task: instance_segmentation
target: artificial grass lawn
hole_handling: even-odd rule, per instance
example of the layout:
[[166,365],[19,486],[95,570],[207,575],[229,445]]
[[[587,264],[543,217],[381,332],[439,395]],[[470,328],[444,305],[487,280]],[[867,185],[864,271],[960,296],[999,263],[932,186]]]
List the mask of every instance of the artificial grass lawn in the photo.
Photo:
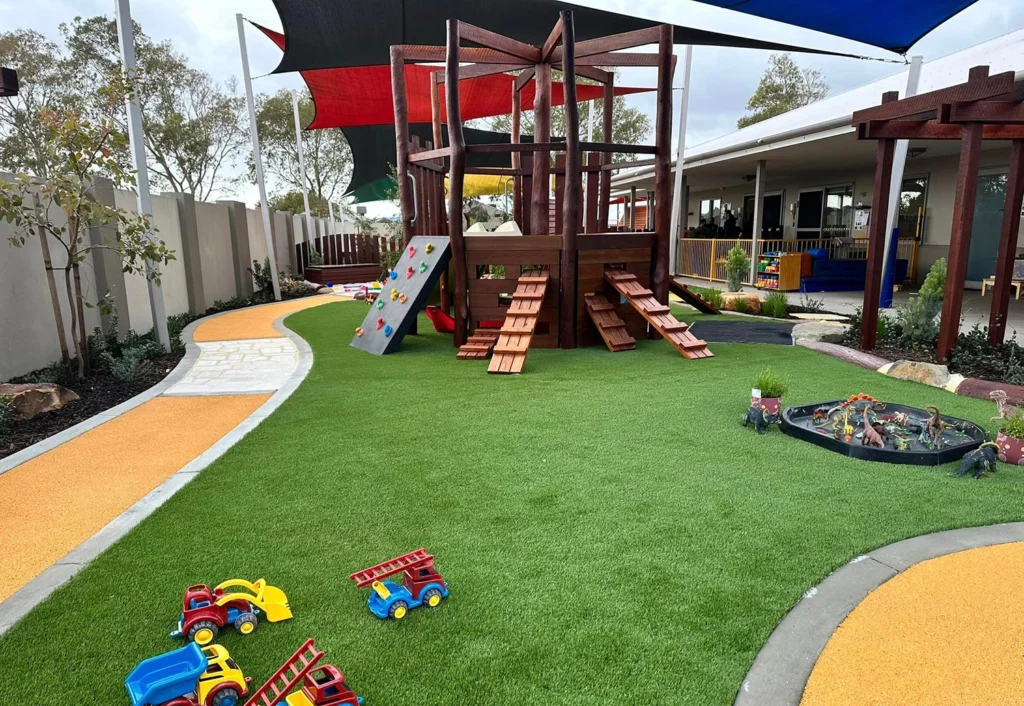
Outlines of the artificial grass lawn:
[[[286,590],[296,617],[288,623],[264,624],[249,638],[225,631],[220,639],[257,686],[311,635],[369,705],[656,704],[730,704],[754,656],[778,621],[806,590],[838,566],[880,545],[931,531],[1021,519],[1024,470],[1008,467],[982,481],[948,478],[951,468],[891,466],[852,460],[772,431],[761,437],[739,426],[753,376],[767,362],[786,372],[793,383],[787,404],[830,400],[861,392],[917,406],[936,403],[944,412],[990,425],[994,405],[877,375],[798,347],[717,344],[713,360],[685,361],[664,342],[639,342],[637,351],[612,355],[602,348],[532,351],[521,377],[488,376],[485,362],[456,362],[449,338],[430,333],[408,338],[400,354],[376,358],[347,346],[366,305],[343,302],[296,313],[287,322],[313,346],[316,364],[301,388],[266,422],[0,640],[0,691],[35,704],[127,704],[122,680],[140,660],[181,645],[167,637],[177,618],[183,589],[192,583],[263,577]],[[416,609],[401,623],[375,619],[348,574],[422,545],[434,552],[452,596],[436,610]]]

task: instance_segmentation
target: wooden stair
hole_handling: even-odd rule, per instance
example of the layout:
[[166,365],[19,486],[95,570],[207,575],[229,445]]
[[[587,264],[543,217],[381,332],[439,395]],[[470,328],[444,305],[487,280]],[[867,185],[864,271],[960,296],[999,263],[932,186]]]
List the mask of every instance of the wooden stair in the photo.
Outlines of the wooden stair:
[[522,371],[549,281],[549,272],[548,268],[525,271],[520,278],[497,342],[493,348],[493,354],[488,369],[488,373],[501,374],[518,374]]
[[473,335],[467,339],[467,343],[460,347],[457,356],[457,360],[482,360],[490,357],[495,346],[499,338],[499,329],[476,329]]
[[618,316],[613,305],[603,295],[589,295],[584,297],[585,304],[589,315],[598,330],[608,349],[612,352],[616,352],[635,349],[635,339],[628,334],[625,322]]
[[695,338],[688,330],[688,325],[675,319],[670,312],[670,307],[659,302],[650,290],[642,286],[633,275],[620,270],[605,269],[605,278],[649,323],[687,359],[699,359],[713,357],[705,341]]

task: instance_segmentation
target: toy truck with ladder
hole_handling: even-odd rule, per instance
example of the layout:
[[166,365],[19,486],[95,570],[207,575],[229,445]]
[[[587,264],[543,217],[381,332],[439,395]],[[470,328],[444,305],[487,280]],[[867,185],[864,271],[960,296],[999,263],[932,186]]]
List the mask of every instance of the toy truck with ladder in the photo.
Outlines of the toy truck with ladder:
[[241,579],[231,579],[212,588],[204,584],[189,587],[184,594],[182,610],[177,627],[171,634],[173,638],[184,637],[201,645],[207,645],[216,638],[221,628],[231,625],[242,635],[252,634],[258,624],[258,615],[262,612],[269,622],[278,622],[292,618],[292,613],[285,593],[279,588],[268,585],[264,579],[251,582]]
[[[269,680],[248,699],[244,706],[360,706],[364,700],[348,687],[342,672],[332,665],[315,666],[325,654],[316,647],[313,639],[308,639]],[[301,690],[294,691],[301,684]]]
[[[437,607],[443,598],[448,596],[448,585],[434,567],[434,557],[421,547],[415,551],[352,574],[350,578],[361,588],[368,586],[372,588],[368,601],[369,610],[380,619],[392,618],[400,621],[410,610],[424,605],[431,608]],[[400,584],[385,579],[400,573],[404,581]]]

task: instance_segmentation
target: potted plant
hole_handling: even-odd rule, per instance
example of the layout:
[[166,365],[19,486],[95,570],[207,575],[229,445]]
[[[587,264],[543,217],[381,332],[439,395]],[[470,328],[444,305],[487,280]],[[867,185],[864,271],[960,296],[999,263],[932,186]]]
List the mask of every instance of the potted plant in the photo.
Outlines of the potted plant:
[[781,399],[788,391],[788,384],[785,378],[771,367],[763,368],[755,379],[751,395],[751,406],[759,408],[769,415],[778,416],[781,412]]
[[999,448],[998,459],[1003,462],[1015,465],[1024,465],[1024,409],[1016,408],[1009,417],[1004,420],[998,432],[996,442]]

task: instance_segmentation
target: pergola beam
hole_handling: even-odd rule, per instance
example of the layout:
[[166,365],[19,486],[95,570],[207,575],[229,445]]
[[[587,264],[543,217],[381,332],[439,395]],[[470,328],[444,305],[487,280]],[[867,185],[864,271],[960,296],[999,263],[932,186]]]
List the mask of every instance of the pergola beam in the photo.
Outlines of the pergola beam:
[[[462,80],[527,69],[532,67],[532,64],[475,64],[465,66],[460,68],[460,80]],[[443,84],[445,80],[445,74],[444,69],[439,69],[432,74],[436,77],[437,82]]]
[[976,67],[971,69],[969,82],[955,86],[921,94],[888,104],[876,106],[855,112],[851,118],[854,125],[871,121],[900,119],[939,110],[941,105],[988,99],[1008,93],[1014,89],[1014,71],[1006,72],[992,76],[981,76],[979,69],[988,67]]
[[[659,26],[647,28],[575,43],[575,50],[577,63],[584,58],[630,48],[655,44],[659,43]],[[555,49],[551,55],[551,62],[556,63],[561,63],[564,46]]]
[[[921,121],[908,121],[894,120],[888,121],[863,123],[858,128],[858,139],[897,139],[920,140],[960,140],[964,125],[969,124],[941,123],[935,120]],[[1011,140],[1024,138],[1024,125],[1005,125],[989,124],[984,126],[982,140]]]
[[[486,48],[469,47],[460,49],[460,59],[465,63],[490,64],[523,64],[522,58],[515,55],[504,52]],[[442,47],[426,45],[400,45],[404,56],[404,60],[408,63],[429,62],[433,63],[446,61],[446,48]]]
[[521,91],[529,81],[535,77],[536,73],[536,66],[530,66],[517,76],[515,80],[514,89],[517,93]]
[[556,48],[562,39],[562,22],[561,16],[552,29],[541,50],[541,61],[545,62],[549,62]]
[[[475,43],[486,49],[491,49],[518,57],[526,62],[535,64],[541,62],[541,50],[536,47],[486,29],[467,23],[460,23],[460,34],[461,40]],[[460,53],[466,49],[460,47]]]

